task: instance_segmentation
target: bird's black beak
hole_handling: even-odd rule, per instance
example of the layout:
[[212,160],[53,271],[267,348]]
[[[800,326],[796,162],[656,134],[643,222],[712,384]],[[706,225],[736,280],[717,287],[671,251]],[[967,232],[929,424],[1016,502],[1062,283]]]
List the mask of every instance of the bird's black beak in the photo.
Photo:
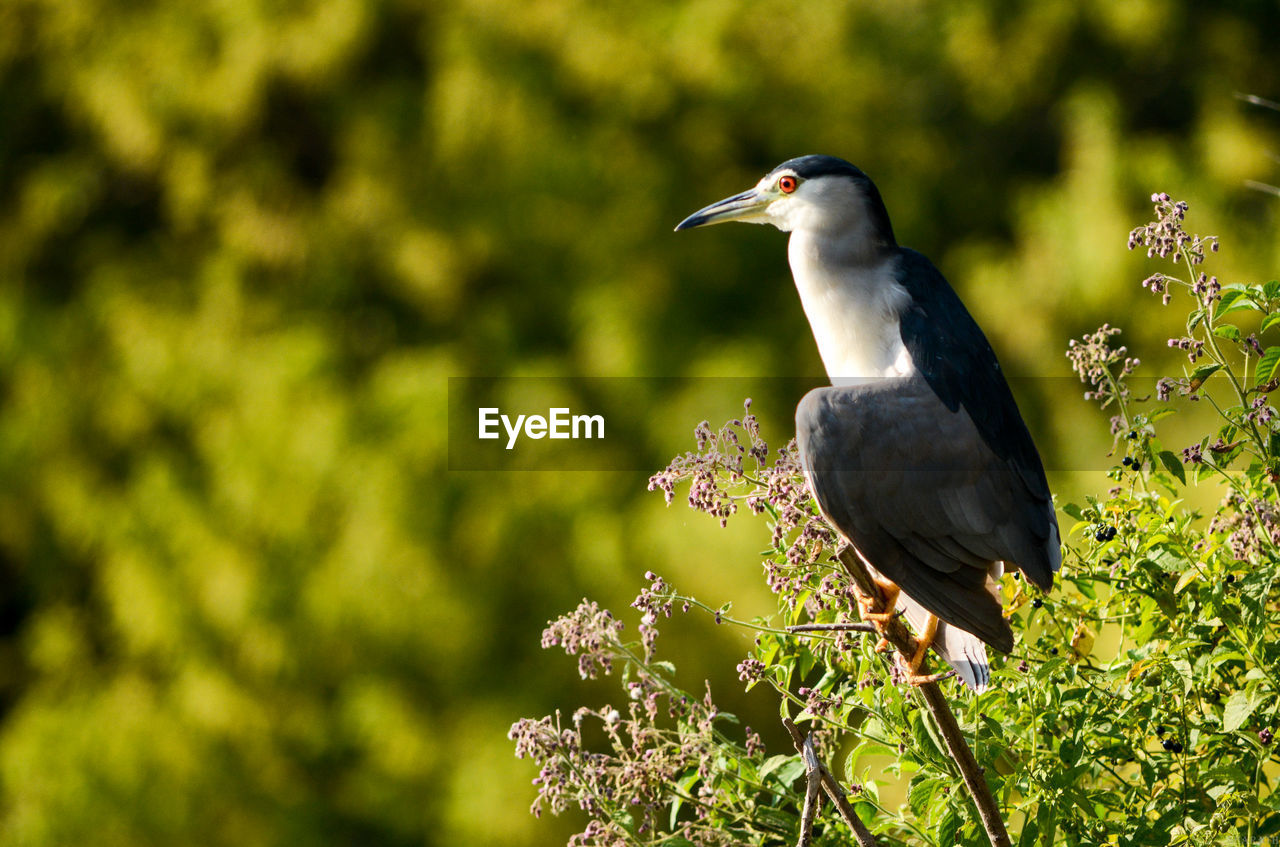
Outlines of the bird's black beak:
[[682,221],[675,227],[676,232],[697,227],[732,221],[739,221],[755,223],[766,223],[765,209],[774,198],[756,187],[708,206],[691,215]]

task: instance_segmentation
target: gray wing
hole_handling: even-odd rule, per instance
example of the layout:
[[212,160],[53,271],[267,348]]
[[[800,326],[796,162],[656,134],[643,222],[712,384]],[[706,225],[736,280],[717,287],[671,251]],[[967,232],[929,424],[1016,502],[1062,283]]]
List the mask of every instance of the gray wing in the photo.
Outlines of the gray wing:
[[963,407],[951,412],[921,376],[880,379],[863,385],[822,388],[809,392],[797,408],[797,435],[802,464],[821,510],[873,567],[941,620],[967,631],[1004,653],[1012,649],[1012,634],[987,573],[997,561],[1038,576],[1056,571],[1060,555],[1056,520],[1047,486],[1032,488],[1015,463],[994,454]]

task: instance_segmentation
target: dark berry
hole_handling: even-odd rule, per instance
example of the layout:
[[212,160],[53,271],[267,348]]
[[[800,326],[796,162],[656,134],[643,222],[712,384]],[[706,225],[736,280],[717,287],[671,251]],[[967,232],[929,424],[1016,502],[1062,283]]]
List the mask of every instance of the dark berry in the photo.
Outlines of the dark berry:
[[1258,737],[1260,742],[1265,745],[1269,745],[1272,741],[1274,737],[1272,731],[1264,728],[1258,732]]
[[1227,574],[1225,580],[1225,584],[1230,584],[1234,583],[1236,578],[1234,574]]
[[1158,726],[1155,731],[1158,736],[1163,736],[1165,730],[1163,726]]
[[1033,608],[1041,608],[1043,605],[1043,600],[1040,598],[1035,598],[1032,602]]
[[1050,649],[1050,653],[1055,656],[1059,654],[1059,649],[1055,647]]
[[1175,742],[1168,739],[1165,739],[1162,743],[1162,747],[1167,751],[1172,751],[1174,747]]
[[1180,742],[1171,742],[1171,750],[1176,754],[1182,754],[1184,747]]

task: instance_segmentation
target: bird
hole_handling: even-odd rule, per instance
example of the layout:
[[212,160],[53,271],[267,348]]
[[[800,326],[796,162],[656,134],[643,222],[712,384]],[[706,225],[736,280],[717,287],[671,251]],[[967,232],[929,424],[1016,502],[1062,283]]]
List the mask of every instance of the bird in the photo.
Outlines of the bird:
[[950,284],[927,256],[898,244],[880,191],[862,169],[834,156],[808,155],[784,161],[749,189],[696,211],[676,226],[677,231],[732,221],[768,224],[790,234],[787,252],[793,279],[831,385],[810,390],[796,406],[796,433],[801,469],[821,513],[852,547],[885,589],[890,608],[901,610],[918,634],[919,650],[909,664],[913,681],[930,644],[968,687],[981,692],[991,681],[986,645],[1006,654],[1013,650],[1013,634],[1002,608],[999,584],[1006,567],[1016,569],[1047,593],[1061,564],[1061,535],[1043,463],[991,345]]

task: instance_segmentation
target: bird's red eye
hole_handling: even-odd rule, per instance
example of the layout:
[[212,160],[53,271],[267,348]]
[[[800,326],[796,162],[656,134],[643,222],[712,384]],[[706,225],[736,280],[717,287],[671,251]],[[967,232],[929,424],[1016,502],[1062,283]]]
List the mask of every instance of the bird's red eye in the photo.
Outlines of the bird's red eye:
[[786,194],[793,193],[798,186],[798,178],[788,175],[780,178],[777,184],[779,190]]

